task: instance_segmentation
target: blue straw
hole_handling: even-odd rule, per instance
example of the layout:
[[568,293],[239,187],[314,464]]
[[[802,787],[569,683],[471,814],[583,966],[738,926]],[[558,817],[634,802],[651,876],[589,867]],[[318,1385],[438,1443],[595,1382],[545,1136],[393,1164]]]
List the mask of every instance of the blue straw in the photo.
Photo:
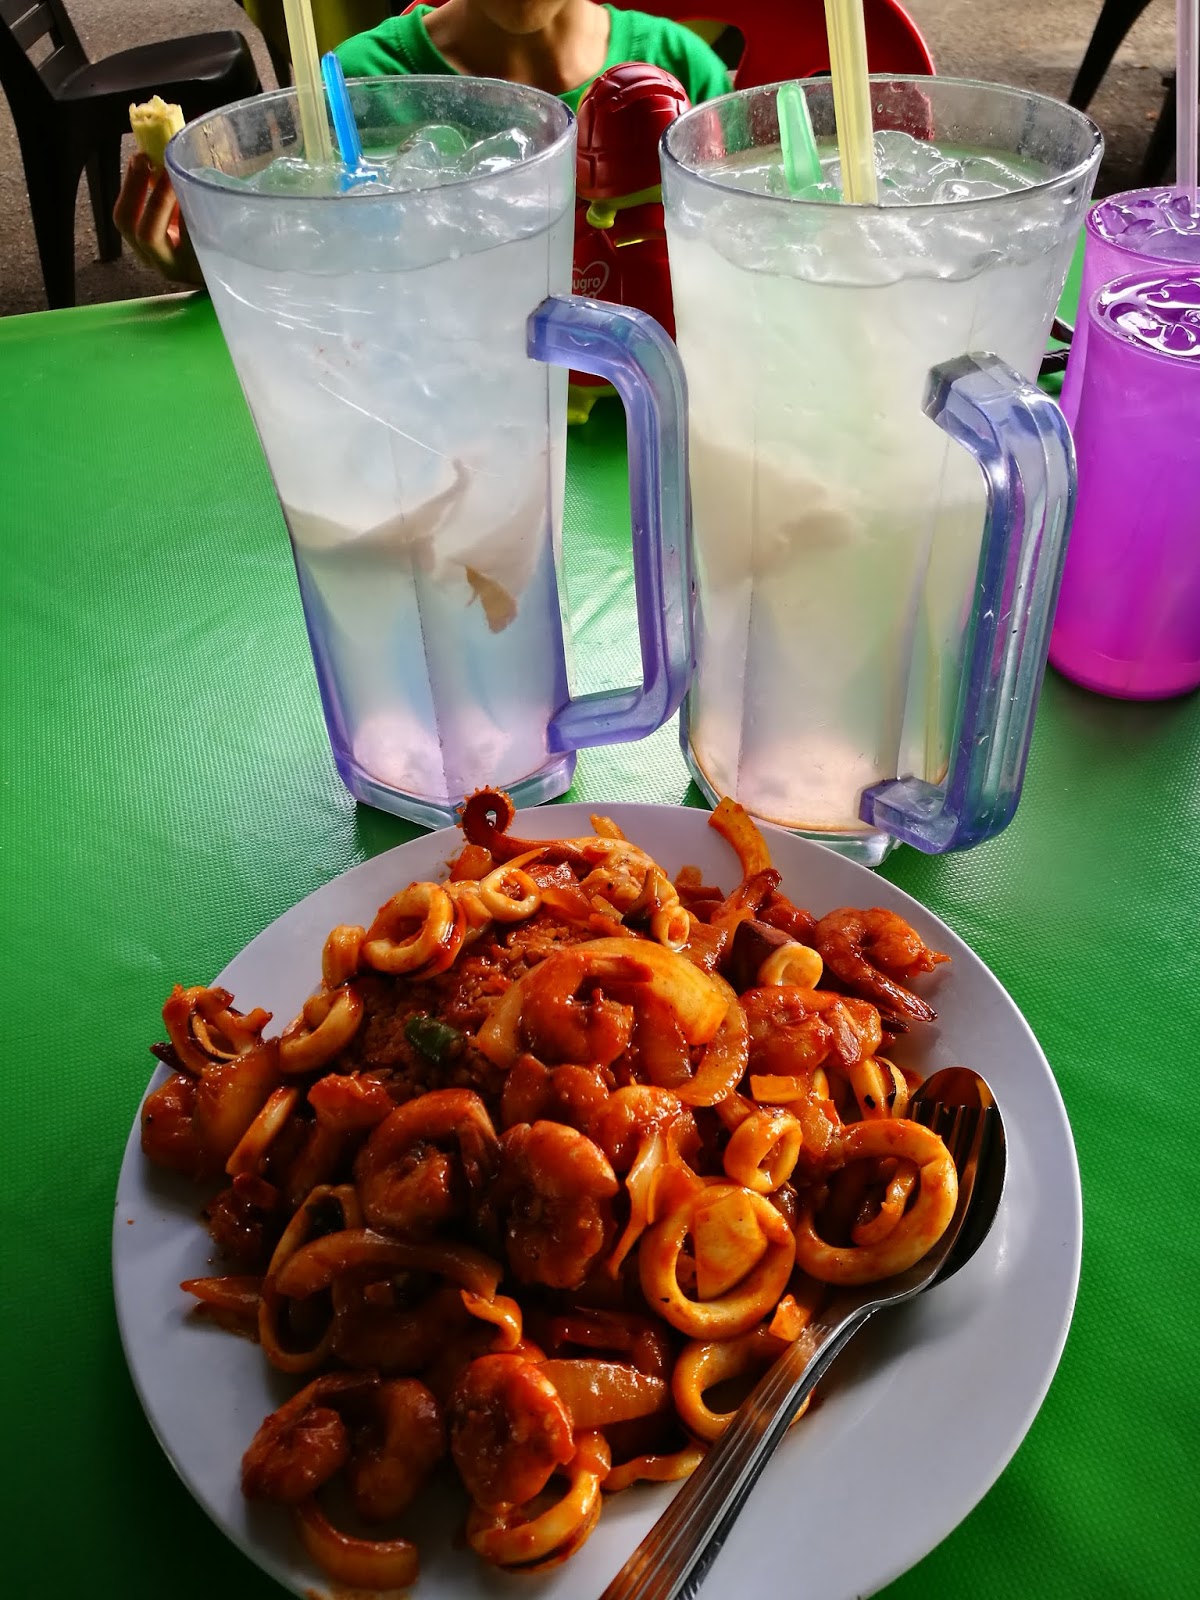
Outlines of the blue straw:
[[343,70],[339,59],[334,52],[328,52],[322,58],[321,69],[339,153],[345,170],[344,187],[350,188],[360,184],[378,181],[378,175],[369,169],[364,169],[362,147],[350,102]]

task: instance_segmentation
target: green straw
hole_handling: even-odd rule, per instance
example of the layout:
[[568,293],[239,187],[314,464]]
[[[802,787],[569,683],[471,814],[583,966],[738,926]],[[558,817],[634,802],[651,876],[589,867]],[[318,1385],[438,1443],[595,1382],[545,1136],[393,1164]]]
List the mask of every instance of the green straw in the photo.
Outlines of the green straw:
[[793,195],[821,182],[822,170],[806,96],[800,84],[794,81],[781,84],[777,92],[777,115],[784,175],[789,190]]

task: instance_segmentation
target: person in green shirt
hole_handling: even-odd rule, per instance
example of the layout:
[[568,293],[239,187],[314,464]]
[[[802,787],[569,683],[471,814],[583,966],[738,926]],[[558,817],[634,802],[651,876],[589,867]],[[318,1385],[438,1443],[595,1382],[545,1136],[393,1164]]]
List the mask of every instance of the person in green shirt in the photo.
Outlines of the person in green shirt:
[[693,105],[729,91],[728,69],[700,36],[678,22],[589,0],[445,0],[441,6],[421,4],[336,47],[346,78],[404,74],[443,75],[452,73],[504,79],[553,92],[576,113],[585,91],[596,77],[613,66],[629,61],[646,62],[669,72],[681,82]]
[[[695,104],[730,90],[729,72],[714,51],[696,33],[674,21],[587,0],[446,0],[441,6],[419,5],[343,42],[336,50],[347,78],[402,74],[479,76],[505,79],[556,94],[575,112],[585,91],[599,74],[624,61],[644,61],[672,73]],[[114,213],[116,225],[137,255],[174,282],[203,283],[166,172],[153,168],[144,156],[132,157]]]

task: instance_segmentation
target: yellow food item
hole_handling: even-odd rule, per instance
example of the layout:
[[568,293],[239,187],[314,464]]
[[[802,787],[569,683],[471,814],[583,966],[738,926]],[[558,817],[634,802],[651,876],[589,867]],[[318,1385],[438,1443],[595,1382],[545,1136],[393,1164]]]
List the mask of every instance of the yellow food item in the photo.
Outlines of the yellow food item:
[[166,103],[160,96],[156,95],[146,103],[130,105],[130,125],[139,150],[148,157],[155,168],[163,168],[166,145],[174,134],[182,130],[185,120],[180,105]]
[[696,1273],[696,1294],[702,1300],[716,1299],[733,1288],[766,1253],[769,1244],[756,1218],[751,1200],[744,1192],[734,1189],[706,1206],[697,1209],[692,1227]]

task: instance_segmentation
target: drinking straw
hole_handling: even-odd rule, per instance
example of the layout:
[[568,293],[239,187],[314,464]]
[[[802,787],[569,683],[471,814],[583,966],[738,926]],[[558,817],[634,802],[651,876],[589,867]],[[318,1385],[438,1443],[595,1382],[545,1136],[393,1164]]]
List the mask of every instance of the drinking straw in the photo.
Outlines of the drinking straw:
[[782,83],[777,92],[777,112],[783,169],[789,191],[794,194],[821,181],[822,171],[806,95],[798,81]]
[[1193,212],[1197,211],[1198,159],[1198,137],[1200,133],[1200,82],[1197,77],[1200,64],[1200,0],[1177,0],[1177,72],[1176,77],[1177,123],[1176,185],[1187,193]]
[[361,141],[349,99],[344,73],[338,56],[332,50],[321,58],[321,73],[324,83],[339,153],[344,169],[340,184],[344,190],[379,181],[378,174],[364,167]]
[[326,116],[313,19],[309,0],[283,0],[285,19],[291,55],[306,160],[313,165],[330,165],[334,159]]
[[824,0],[830,53],[836,129],[842,173],[842,187],[845,200],[851,203],[878,204],[863,7],[863,0]]

